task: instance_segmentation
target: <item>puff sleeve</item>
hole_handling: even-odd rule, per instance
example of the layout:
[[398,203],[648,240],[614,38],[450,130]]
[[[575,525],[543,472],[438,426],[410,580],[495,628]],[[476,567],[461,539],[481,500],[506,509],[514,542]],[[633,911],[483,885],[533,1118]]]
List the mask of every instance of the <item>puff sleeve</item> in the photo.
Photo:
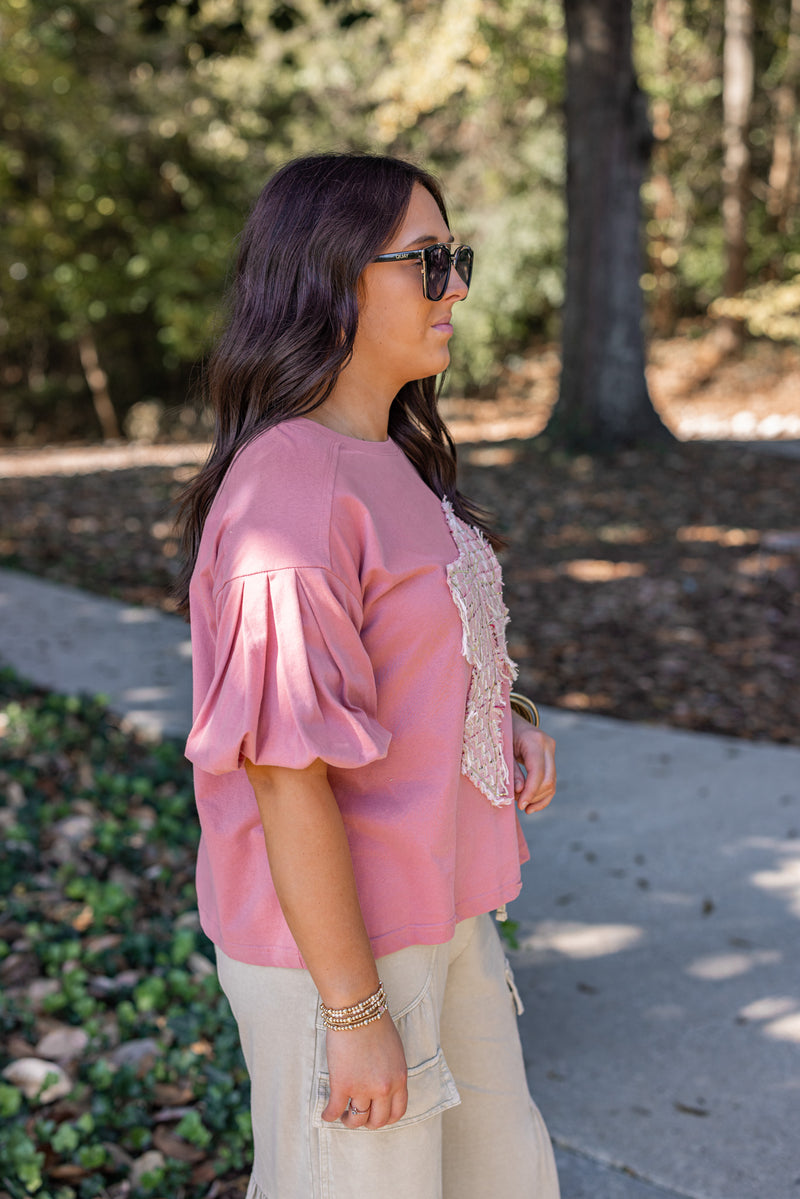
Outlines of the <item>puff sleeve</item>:
[[355,768],[386,756],[391,735],[377,720],[377,694],[373,668],[360,635],[361,605],[339,578],[326,568],[286,568],[236,577],[221,587],[215,599],[206,664],[196,661],[195,717],[185,753],[198,769],[216,775],[239,769],[246,758],[256,763],[303,769],[318,757],[336,768]]

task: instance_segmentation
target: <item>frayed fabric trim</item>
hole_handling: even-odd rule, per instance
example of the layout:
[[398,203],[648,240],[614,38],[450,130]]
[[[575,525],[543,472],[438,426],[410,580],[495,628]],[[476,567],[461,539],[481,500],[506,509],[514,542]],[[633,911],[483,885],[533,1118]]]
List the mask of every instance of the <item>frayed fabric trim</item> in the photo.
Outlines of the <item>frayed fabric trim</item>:
[[502,733],[502,715],[506,705],[503,693],[503,682],[512,683],[518,671],[507,651],[505,629],[508,619],[508,611],[503,601],[501,569],[493,550],[480,532],[457,517],[449,501],[443,498],[441,503],[449,529],[459,553],[457,559],[446,567],[448,584],[462,622],[462,653],[472,669],[467,702],[461,766],[462,773],[497,807],[513,802],[509,792],[510,776],[505,756]]
[[260,1188],[252,1174],[251,1176],[245,1198],[246,1199],[270,1199],[266,1192]]

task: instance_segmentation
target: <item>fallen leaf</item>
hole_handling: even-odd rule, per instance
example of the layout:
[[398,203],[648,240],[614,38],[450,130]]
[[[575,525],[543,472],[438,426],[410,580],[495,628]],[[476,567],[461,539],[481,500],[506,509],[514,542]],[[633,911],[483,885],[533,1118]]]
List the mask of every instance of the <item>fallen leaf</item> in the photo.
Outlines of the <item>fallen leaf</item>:
[[[2,1077],[19,1088],[27,1099],[43,1104],[49,1104],[69,1093],[73,1085],[71,1078],[61,1066],[54,1062],[34,1057],[24,1057],[9,1064],[2,1072]],[[55,1076],[48,1082],[50,1075]]]
[[171,1157],[183,1162],[194,1163],[202,1161],[206,1156],[206,1151],[187,1142],[162,1125],[156,1128],[153,1134],[153,1142],[156,1148],[167,1157]]
[[710,1114],[707,1109],[685,1104],[675,1100],[673,1107],[679,1112],[697,1117],[706,1117]]

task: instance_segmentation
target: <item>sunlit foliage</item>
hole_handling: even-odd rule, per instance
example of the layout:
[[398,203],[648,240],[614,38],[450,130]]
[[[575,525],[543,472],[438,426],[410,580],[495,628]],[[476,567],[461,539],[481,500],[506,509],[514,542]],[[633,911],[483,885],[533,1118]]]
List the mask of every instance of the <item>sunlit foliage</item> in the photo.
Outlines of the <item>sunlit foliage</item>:
[[[2,385],[9,402],[0,434],[25,433],[41,418],[62,434],[92,430],[84,344],[94,345],[120,418],[135,402],[158,396],[168,407],[183,404],[191,367],[210,340],[238,230],[263,181],[278,164],[297,153],[336,147],[409,155],[443,175],[458,236],[473,241],[478,253],[473,294],[460,315],[454,386],[491,386],[498,365],[538,337],[555,337],[563,283],[563,18],[559,0],[294,0],[293,4],[239,0],[0,0],[0,203],[8,232],[0,244]],[[721,5],[714,0],[635,0],[638,69],[651,98],[657,149],[646,193],[648,266],[644,278],[656,326],[669,330],[679,316],[703,311],[719,292],[723,251],[719,217]],[[788,70],[788,0],[760,5],[758,127],[754,130],[753,283],[784,277],[783,257],[797,231],[767,203],[775,124],[772,99]]]

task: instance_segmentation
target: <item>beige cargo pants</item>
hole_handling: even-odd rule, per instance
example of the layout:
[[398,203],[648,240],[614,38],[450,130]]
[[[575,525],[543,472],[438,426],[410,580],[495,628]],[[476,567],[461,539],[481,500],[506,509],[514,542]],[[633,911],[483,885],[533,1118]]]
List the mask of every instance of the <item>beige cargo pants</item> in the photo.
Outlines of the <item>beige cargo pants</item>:
[[559,1191],[551,1144],[542,1117],[529,1096],[516,1020],[517,993],[491,916],[485,915],[461,921],[449,944],[411,947],[383,957],[377,964],[409,1064],[407,1113],[400,1122],[380,1130],[354,1129],[320,1120],[329,1096],[324,1034],[316,989],[307,971],[242,964],[218,952],[219,977],[237,1021],[252,1086],[252,1108],[255,1154],[248,1199],[558,1199]]

